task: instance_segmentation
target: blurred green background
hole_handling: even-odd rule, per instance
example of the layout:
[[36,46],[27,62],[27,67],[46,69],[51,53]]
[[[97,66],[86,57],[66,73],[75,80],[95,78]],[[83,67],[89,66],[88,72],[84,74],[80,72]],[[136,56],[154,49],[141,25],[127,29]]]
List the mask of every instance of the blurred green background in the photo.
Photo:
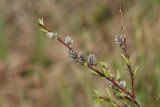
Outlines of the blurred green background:
[[98,61],[106,61],[109,65],[114,75],[116,69],[120,70],[121,75],[127,82],[127,87],[130,87],[130,80],[124,66],[121,61],[122,59],[120,54],[121,50],[114,42],[114,37],[117,33],[121,34],[121,17],[119,11],[119,4],[122,3],[122,10],[124,14],[125,31],[128,38],[129,50],[132,59],[140,68],[136,76],[136,91],[138,99],[144,107],[159,107],[160,103],[157,99],[160,92],[160,0],[122,0],[122,2],[119,0],[0,0],[0,107],[110,107],[109,103],[105,102],[102,106],[95,103],[94,99],[94,88],[105,94],[105,89],[108,85],[107,81],[93,75],[89,71],[89,69],[85,68],[68,58],[67,51],[61,44],[56,41],[49,40],[39,29],[37,22],[38,17],[42,18],[43,17],[46,24],[54,31],[64,36],[69,35],[74,39],[74,48],[87,54],[91,53],[96,55]]

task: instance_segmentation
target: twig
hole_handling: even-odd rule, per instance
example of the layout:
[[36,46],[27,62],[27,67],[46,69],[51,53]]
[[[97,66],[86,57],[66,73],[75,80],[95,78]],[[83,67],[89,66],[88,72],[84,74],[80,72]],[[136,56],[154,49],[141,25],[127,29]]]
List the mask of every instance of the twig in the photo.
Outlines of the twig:
[[120,6],[119,11],[121,16],[121,20],[122,24],[121,22],[121,28],[124,34],[125,30],[124,23],[124,20],[123,15],[121,7],[121,3]]
[[142,106],[138,103],[139,102],[133,99],[128,98],[130,97],[125,96],[124,98],[125,98],[131,102],[132,102],[138,106],[136,107],[140,107]]
[[[127,48],[127,40],[125,34],[124,20],[123,15],[121,8],[121,3],[120,5],[119,12],[120,12],[122,24],[121,25],[122,31],[124,35],[124,47],[122,48],[124,52],[124,54],[128,60],[129,58],[129,56]],[[135,79],[134,78],[134,74],[132,70],[131,64],[127,64],[127,67],[130,73],[131,81],[132,91],[132,95],[135,100],[136,95],[135,97],[135,84],[134,83]]]
[[[119,83],[114,80],[114,78],[110,78],[105,76],[102,72],[99,72],[101,71],[97,69],[96,66],[91,66],[88,64],[87,63],[88,68],[89,68],[94,71],[102,77],[103,77],[112,83],[127,95],[130,97],[127,97],[130,101],[134,103],[139,107],[140,107],[138,103],[134,97],[133,96],[131,92],[129,92],[129,90],[125,88],[122,87]],[[76,53],[77,53],[74,49],[66,44],[61,38],[57,36],[57,40],[61,43],[66,47]],[[41,27],[49,32],[51,32],[46,26],[39,24]],[[126,55],[128,56],[127,52]]]
[[128,90],[125,88],[124,88],[117,82],[112,78],[107,78],[109,77],[103,76],[105,75],[96,68],[88,65],[89,68],[94,71],[98,74],[106,79],[112,83],[121,90],[125,93],[131,97],[132,97],[132,94],[128,91],[130,90]]
[[[128,69],[130,74],[131,79],[132,91],[132,95],[135,100],[136,95],[135,97],[135,80],[134,75],[131,64],[127,64]],[[126,38],[125,36],[124,41],[125,45],[124,43],[125,47],[123,49],[125,55],[127,59],[129,59],[129,55],[127,49],[127,43]]]

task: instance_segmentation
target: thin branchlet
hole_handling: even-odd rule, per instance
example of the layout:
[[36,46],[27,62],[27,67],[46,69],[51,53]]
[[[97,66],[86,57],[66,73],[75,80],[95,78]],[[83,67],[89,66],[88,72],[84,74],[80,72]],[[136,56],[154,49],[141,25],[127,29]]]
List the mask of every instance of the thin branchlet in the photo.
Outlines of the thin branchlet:
[[[135,88],[133,87],[132,89],[132,94],[126,87],[125,89],[126,83],[124,83],[124,81],[120,83],[116,81],[113,77],[106,77],[106,75],[105,75],[97,68],[97,64],[95,55],[90,54],[87,58],[83,53],[79,53],[75,50],[72,47],[72,45],[73,41],[71,37],[69,36],[66,37],[65,40],[63,40],[56,34],[58,33],[54,33],[50,30],[46,26],[39,23],[40,27],[41,27],[45,30],[47,31],[47,35],[53,39],[57,40],[67,48],[68,48],[68,53],[71,58],[75,60],[79,63],[83,65],[85,65],[90,69],[97,73],[100,76],[106,79],[111,83],[120,90],[126,94],[126,99],[127,99],[132,102],[139,107],[141,107],[140,105],[135,98],[135,94],[133,93],[134,89]],[[124,49],[123,47],[126,57],[129,58],[129,56],[127,52],[126,42],[126,38],[125,37],[124,42],[123,40],[119,42],[118,40],[117,43],[117,44],[121,42],[122,42],[124,43],[122,45],[118,44],[121,46],[125,45],[124,46]],[[135,86],[134,85],[134,81],[132,82],[133,86]],[[132,67],[128,66],[129,69],[131,69],[131,68]],[[131,76],[133,80],[135,80],[133,78],[133,76]],[[119,38],[122,39],[124,38]],[[132,70],[128,70],[130,71]]]
[[[125,33],[124,20],[123,15],[121,7],[121,3],[120,5],[119,12],[120,12],[121,18],[121,23],[122,33],[124,34],[121,35],[117,34],[115,38],[115,42],[122,48],[123,53],[125,57],[125,59],[126,57],[129,62],[130,60],[130,58],[128,53],[127,44],[127,36],[126,38]],[[126,63],[127,69],[128,70],[130,74],[131,81],[132,93],[131,91],[132,95],[132,98],[135,99],[136,98],[135,91],[135,78],[134,73],[132,68],[131,63]]]
[[[122,38],[119,40],[121,42],[117,42],[116,40],[117,45],[119,43],[119,47],[120,45],[122,49],[125,56],[128,60],[130,60],[129,53],[128,55],[127,42],[127,37],[125,35],[125,31],[124,22],[123,13],[121,7],[121,3],[120,5],[119,12],[120,12],[122,24],[121,25],[122,31],[124,36],[118,36]],[[135,78],[131,64],[132,63],[128,63],[128,65],[126,62],[126,65],[130,74],[131,81],[132,91],[132,96],[134,100],[136,98],[135,91]]]

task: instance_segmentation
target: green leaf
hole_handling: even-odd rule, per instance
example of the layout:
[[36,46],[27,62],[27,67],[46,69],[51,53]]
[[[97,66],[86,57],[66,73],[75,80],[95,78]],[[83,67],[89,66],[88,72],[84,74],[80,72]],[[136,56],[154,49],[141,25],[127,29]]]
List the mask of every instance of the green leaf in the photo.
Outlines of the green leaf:
[[95,100],[96,104],[102,104],[103,103],[103,99],[98,98]]
[[134,74],[136,74],[139,69],[139,66],[137,66],[134,71]]
[[105,77],[109,77],[109,73],[105,68],[101,68],[101,70],[102,72]]
[[44,23],[43,18],[38,18],[38,22],[39,24],[44,26]]
[[124,60],[128,60],[128,59],[122,52],[121,55],[122,56]]
[[96,71],[90,70],[90,72],[94,75],[98,75],[98,73],[94,72]]
[[108,64],[104,62],[100,62],[100,65],[105,68],[108,69]]
[[110,77],[111,75],[109,70],[108,69],[108,64],[104,63],[105,62],[100,62],[101,71],[105,77]]
[[95,89],[94,92],[96,96],[97,97],[101,96],[100,95],[99,91]]
[[132,65],[131,64],[130,58],[129,60],[122,52],[121,55],[123,57],[124,61],[122,61],[128,65]]
[[48,33],[48,31],[44,29],[39,29],[43,32],[46,33]]
[[96,97],[95,102],[98,104],[102,104],[103,100],[103,99],[100,98],[100,92],[99,91],[95,89],[94,92]]
[[124,96],[123,92],[118,89],[114,94],[115,98],[120,100],[121,99],[125,98],[124,97]]

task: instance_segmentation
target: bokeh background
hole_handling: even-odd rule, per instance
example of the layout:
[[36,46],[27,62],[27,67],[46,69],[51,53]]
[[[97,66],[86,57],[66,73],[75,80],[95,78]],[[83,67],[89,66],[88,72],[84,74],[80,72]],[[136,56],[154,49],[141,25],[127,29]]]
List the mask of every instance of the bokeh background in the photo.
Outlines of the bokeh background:
[[110,107],[109,103],[105,103],[102,105],[95,104],[94,89],[98,90],[105,95],[105,89],[108,85],[107,81],[95,76],[90,73],[88,68],[83,67],[70,59],[67,54],[67,49],[56,41],[49,40],[39,29],[37,22],[37,18],[44,18],[45,23],[54,31],[62,35],[62,38],[69,34],[74,40],[74,48],[87,54],[91,53],[96,55],[98,61],[104,61],[108,63],[113,74],[115,74],[115,70],[119,70],[123,79],[127,82],[127,87],[130,87],[130,80],[128,77],[128,73],[125,69],[125,67],[122,63],[122,59],[120,54],[121,50],[114,42],[114,38],[117,33],[121,34],[121,17],[119,11],[119,4],[122,3],[122,10],[124,15],[125,31],[128,38],[129,50],[132,59],[135,63],[135,65],[139,65],[139,70],[136,76],[136,91],[138,99],[144,107],[160,107],[160,101],[158,101],[158,96],[160,93],[160,0],[80,0],[0,0],[0,107]]

